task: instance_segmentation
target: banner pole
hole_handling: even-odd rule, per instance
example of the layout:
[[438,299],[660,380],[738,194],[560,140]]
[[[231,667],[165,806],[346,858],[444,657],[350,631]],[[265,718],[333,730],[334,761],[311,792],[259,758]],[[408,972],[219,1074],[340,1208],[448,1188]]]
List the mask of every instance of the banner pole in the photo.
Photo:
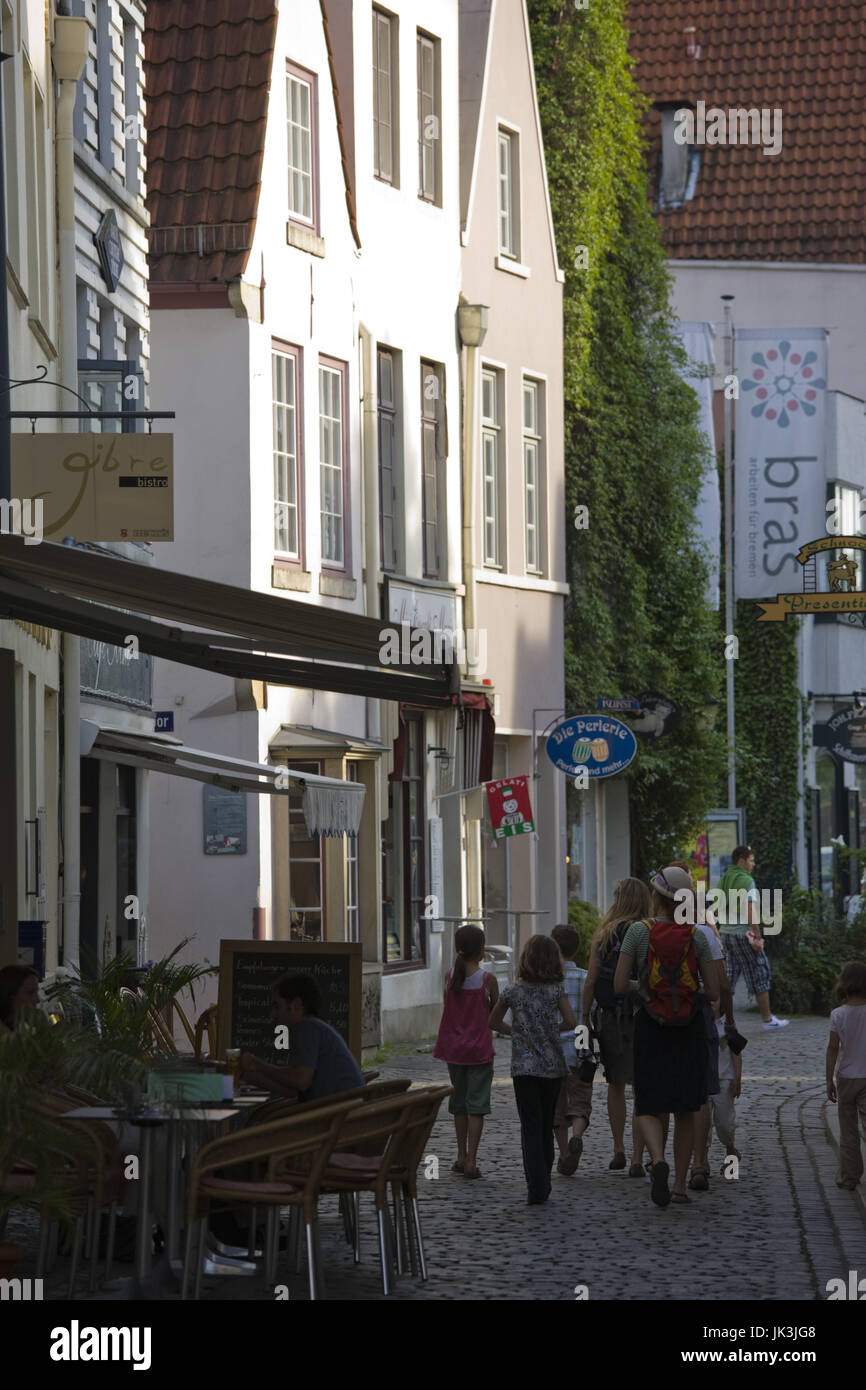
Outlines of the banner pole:
[[[726,633],[728,638],[734,635],[735,615],[733,549],[734,543],[732,425],[732,398],[729,381],[734,372],[733,329],[731,302],[735,296],[723,295],[726,331],[725,338],[724,457],[724,523],[725,545],[725,611]],[[726,702],[728,758],[728,809],[736,810],[735,712],[734,659],[726,654]]]

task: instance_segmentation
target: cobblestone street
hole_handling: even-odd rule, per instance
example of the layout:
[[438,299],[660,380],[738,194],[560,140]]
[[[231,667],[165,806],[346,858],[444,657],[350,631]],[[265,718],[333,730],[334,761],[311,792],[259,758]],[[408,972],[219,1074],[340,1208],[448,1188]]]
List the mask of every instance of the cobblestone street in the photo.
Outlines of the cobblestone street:
[[[764,1033],[754,1012],[738,1015],[749,1045],[744,1054],[743,1094],[738,1104],[737,1142],[743,1157],[737,1182],[721,1178],[722,1149],[713,1141],[710,1192],[692,1194],[691,1206],[658,1210],[650,1202],[649,1183],[607,1170],[612,1150],[603,1083],[597,1082],[593,1115],[579,1171],[572,1179],[553,1174],[553,1192],[547,1206],[527,1207],[521,1168],[519,1134],[510,1079],[508,1041],[498,1039],[492,1114],[485,1127],[479,1159],[483,1180],[471,1184],[450,1171],[455,1154],[452,1123],[444,1107],[427,1150],[439,1162],[439,1178],[422,1182],[421,1205],[429,1278],[425,1284],[404,1274],[392,1296],[401,1299],[574,1299],[576,1284],[587,1285],[589,1299],[825,1300],[827,1279],[866,1269],[866,1193],[840,1191],[834,1184],[836,1153],[825,1117],[823,1071],[827,1021],[815,1018],[796,1019],[782,1033]],[[322,1248],[328,1299],[381,1299],[376,1239],[369,1198],[363,1201],[362,1266],[355,1268],[331,1199],[323,1203]],[[409,1046],[380,1068],[382,1078],[410,1075],[415,1083],[445,1079],[445,1068],[429,1054]],[[254,1300],[269,1297],[258,1277],[219,1277],[204,1280],[204,1299]],[[282,1256],[277,1279],[288,1283],[291,1299],[307,1299],[306,1276],[288,1275]],[[65,1298],[65,1259],[59,1260],[45,1295]],[[31,1221],[26,1233],[32,1256],[17,1273],[31,1274],[36,1232]],[[21,1238],[21,1217],[10,1221],[9,1239]],[[163,1284],[162,1298],[178,1296]]]

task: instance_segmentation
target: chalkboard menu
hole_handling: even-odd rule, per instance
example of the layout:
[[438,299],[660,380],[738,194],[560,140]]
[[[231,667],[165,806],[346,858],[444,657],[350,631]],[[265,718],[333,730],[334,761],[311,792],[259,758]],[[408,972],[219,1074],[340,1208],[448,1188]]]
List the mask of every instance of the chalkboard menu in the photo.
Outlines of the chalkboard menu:
[[254,1054],[262,1061],[279,1064],[290,1060],[286,1051],[275,1049],[275,1026],[271,1017],[271,999],[274,986],[284,974],[298,972],[313,975],[323,996],[319,1016],[341,1035],[359,1062],[361,1055],[362,990],[362,947],[360,943],[296,943],[285,941],[224,940],[220,942],[219,1000],[219,1032],[221,1052],[227,1047],[235,1047]]
[[247,795],[243,792],[235,792],[207,784],[203,788],[203,813],[204,819],[203,846],[205,854],[245,854],[247,850]]

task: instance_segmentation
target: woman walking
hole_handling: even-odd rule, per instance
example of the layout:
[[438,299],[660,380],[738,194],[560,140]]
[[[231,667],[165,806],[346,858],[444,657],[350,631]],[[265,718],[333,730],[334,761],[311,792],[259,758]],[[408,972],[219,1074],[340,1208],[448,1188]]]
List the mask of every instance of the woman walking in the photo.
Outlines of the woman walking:
[[[629,877],[623,879],[616,885],[612,904],[592,938],[588,971],[583,991],[582,1022],[589,1025],[593,1002],[596,1008],[595,1027],[607,1088],[608,1118],[613,1139],[614,1155],[608,1167],[617,1170],[625,1168],[626,1085],[633,1085],[633,1059],[634,1005],[628,997],[617,997],[613,989],[616,967],[625,934],[632,921],[649,918],[651,907],[651,892],[641,880]],[[630,1177],[643,1177],[643,1141],[637,1116],[633,1116]]]
[[[713,1001],[719,998],[719,986],[706,937],[691,924],[674,921],[676,894],[691,890],[691,877],[683,870],[669,865],[651,879],[653,921],[634,921],[624,936],[614,979],[614,992],[621,997],[638,989],[641,1007],[634,1021],[634,1073],[635,1107],[652,1161],[652,1201],[659,1206],[688,1203],[686,1179],[693,1146],[694,1117],[707,1099],[708,1041],[702,1009],[703,995]],[[669,1113],[675,1114],[674,1147],[675,1178],[672,1195],[668,1188],[669,1166],[664,1160],[663,1122]],[[636,972],[640,984],[632,983]]]
[[[537,935],[529,940],[520,957],[517,982],[504,990],[490,1015],[490,1028],[512,1034],[511,1074],[521,1127],[522,1155],[530,1205],[545,1203],[551,1191],[551,1173],[554,1157],[554,1117],[562,1080],[568,1073],[560,1038],[560,1028],[574,1029],[577,1020],[565,993],[563,960],[558,946],[550,937]],[[503,1023],[504,1015],[511,1010],[512,1024]]]

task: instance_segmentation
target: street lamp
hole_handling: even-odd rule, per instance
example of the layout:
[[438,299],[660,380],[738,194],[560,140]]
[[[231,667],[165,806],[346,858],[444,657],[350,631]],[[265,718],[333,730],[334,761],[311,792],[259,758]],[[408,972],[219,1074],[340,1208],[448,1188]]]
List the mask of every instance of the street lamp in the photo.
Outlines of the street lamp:
[[458,307],[458,328],[461,344],[466,347],[477,348],[482,345],[486,336],[488,323],[488,306],[477,304],[460,303]]

